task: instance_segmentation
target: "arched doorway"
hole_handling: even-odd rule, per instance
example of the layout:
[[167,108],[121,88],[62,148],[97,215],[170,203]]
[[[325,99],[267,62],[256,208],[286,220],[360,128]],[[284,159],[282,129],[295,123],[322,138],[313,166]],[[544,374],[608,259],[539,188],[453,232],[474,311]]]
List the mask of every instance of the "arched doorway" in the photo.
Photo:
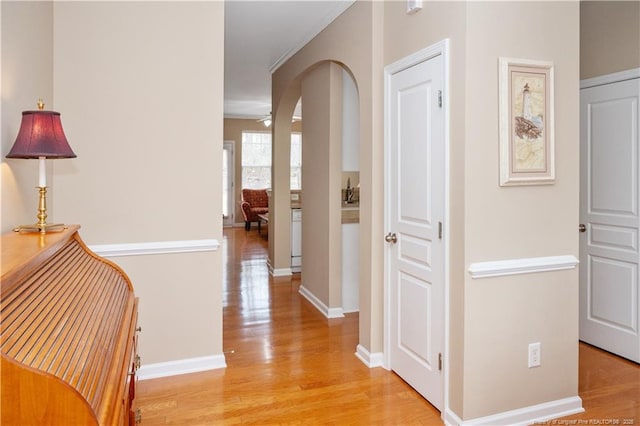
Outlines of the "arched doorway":
[[[358,310],[359,234],[357,229],[359,190],[360,113],[357,84],[348,67],[334,61],[321,61],[307,68],[292,81],[278,103],[274,104],[273,129],[272,191],[270,210],[270,226],[269,255],[271,272],[274,276],[290,274],[287,263],[291,240],[289,168],[291,121],[297,100],[302,97],[303,124],[302,177],[303,184],[302,199],[302,280],[301,293],[329,318],[342,316],[345,310],[352,312]],[[343,225],[343,212],[349,209],[350,223]],[[347,200],[345,196],[348,185],[350,195]]]

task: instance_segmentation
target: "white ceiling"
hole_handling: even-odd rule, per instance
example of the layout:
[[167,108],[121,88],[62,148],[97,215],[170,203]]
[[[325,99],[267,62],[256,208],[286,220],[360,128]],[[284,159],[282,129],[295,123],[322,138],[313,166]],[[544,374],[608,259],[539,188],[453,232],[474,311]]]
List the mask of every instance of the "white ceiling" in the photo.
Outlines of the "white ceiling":
[[260,1],[226,0],[225,5],[225,58],[224,109],[225,117],[261,118],[271,113],[271,73],[308,42],[352,4],[355,0],[298,0]]

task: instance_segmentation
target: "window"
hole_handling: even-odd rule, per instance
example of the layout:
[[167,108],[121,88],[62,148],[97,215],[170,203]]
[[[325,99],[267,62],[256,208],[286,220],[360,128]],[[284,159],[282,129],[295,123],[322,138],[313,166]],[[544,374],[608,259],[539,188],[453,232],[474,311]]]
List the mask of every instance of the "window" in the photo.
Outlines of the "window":
[[302,165],[302,137],[300,133],[292,133],[291,138],[291,152],[290,169],[291,167],[290,176],[290,188],[293,190],[302,190],[302,177],[301,173]]
[[[243,132],[242,137],[242,187],[250,189],[262,189],[271,187],[271,170],[272,150],[271,133],[251,132]],[[290,180],[291,189],[300,190],[302,182],[301,170],[302,166],[302,158],[301,154],[302,146],[302,138],[300,133],[292,133],[291,140],[291,154],[290,165],[291,169]]]
[[243,132],[242,137],[242,187],[249,189],[262,189],[271,187],[271,133]]

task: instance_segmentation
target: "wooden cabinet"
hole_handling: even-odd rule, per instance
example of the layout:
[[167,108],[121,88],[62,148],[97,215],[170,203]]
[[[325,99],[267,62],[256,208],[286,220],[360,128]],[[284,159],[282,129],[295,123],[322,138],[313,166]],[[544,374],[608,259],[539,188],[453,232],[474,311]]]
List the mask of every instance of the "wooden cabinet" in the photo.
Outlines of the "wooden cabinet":
[[137,354],[137,300],[130,281],[124,272],[115,264],[92,253],[79,238],[77,225],[61,232],[44,235],[9,233],[2,236],[2,268],[0,285],[1,413],[2,425],[128,425],[134,423],[135,373],[139,365]]

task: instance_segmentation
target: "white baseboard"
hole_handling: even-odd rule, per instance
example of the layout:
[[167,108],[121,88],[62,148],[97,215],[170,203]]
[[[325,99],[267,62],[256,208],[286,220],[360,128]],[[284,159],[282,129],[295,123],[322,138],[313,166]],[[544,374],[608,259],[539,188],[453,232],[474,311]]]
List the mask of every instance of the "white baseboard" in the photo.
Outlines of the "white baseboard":
[[313,305],[326,317],[330,319],[333,318],[340,318],[345,317],[343,313],[342,308],[330,308],[327,306],[318,298],[315,295],[302,285],[301,285],[299,289],[299,293]]
[[224,354],[201,357],[144,365],[137,371],[137,376],[139,380],[145,380],[204,371],[223,368],[227,368]]
[[292,269],[290,268],[274,268],[269,259],[267,262],[268,269],[270,274],[274,277],[291,276],[292,274]]
[[290,276],[293,274],[291,268],[284,268],[274,269],[270,268],[269,271],[271,275],[275,277]]
[[269,269],[269,271],[273,277],[289,277],[294,274],[293,273],[290,268],[282,268],[278,269]]
[[362,361],[368,368],[384,367],[383,362],[383,353],[370,353],[366,348],[359,344],[355,353],[356,357]]
[[529,425],[539,422],[543,422],[557,418],[579,413],[584,412],[581,398],[576,396],[548,402],[479,418],[463,421],[454,413],[448,407],[445,411],[444,420],[445,425],[454,426],[476,426]]
[[462,424],[462,420],[449,408],[446,408],[443,414],[443,421],[446,426],[457,426]]

